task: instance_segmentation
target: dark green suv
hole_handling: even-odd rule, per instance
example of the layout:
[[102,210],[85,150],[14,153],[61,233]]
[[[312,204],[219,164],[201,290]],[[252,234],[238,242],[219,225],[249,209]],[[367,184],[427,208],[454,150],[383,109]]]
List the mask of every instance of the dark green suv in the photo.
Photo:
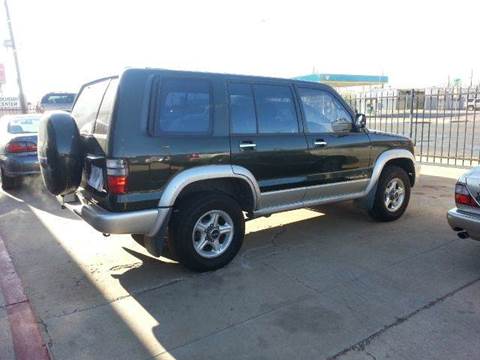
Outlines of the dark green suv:
[[321,84],[283,79],[149,69],[128,69],[119,76],[100,79],[82,86],[71,113],[62,112],[50,113],[42,119],[39,136],[39,158],[45,185],[61,202],[102,233],[129,234],[143,243],[151,254],[158,256],[166,243],[173,255],[187,267],[200,271],[217,269],[231,261],[242,245],[245,220],[287,210],[358,198],[376,220],[387,221],[398,219],[406,209],[416,174],[412,141],[400,136],[369,131],[365,127],[365,116],[354,112],[332,88]]

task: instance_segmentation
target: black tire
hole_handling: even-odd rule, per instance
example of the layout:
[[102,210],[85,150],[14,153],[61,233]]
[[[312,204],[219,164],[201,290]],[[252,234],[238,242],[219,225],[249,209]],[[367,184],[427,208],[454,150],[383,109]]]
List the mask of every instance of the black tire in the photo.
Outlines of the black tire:
[[77,189],[81,181],[84,157],[82,143],[77,125],[73,117],[68,112],[53,112],[43,116],[39,125],[38,142],[38,152],[41,172],[47,189],[54,195],[64,195],[72,193]]
[[131,234],[131,236],[139,245],[144,246],[145,242],[145,235],[143,234]]
[[468,108],[469,111],[474,111],[475,109],[475,107],[471,105],[469,105]]
[[[245,223],[243,214],[241,209],[236,201],[224,194],[211,192],[213,193],[201,193],[193,195],[181,200],[176,206],[169,225],[169,244],[172,248],[174,254],[183,265],[192,270],[201,272],[219,269],[229,263],[235,256],[238,252],[242,244],[245,231]],[[195,250],[194,243],[194,228],[198,221],[205,218],[206,214],[211,211],[219,211],[227,214],[233,223],[232,237],[230,238],[226,235],[216,235],[219,244],[222,240],[231,239],[229,245],[225,245],[225,250],[220,254],[210,258],[205,257]],[[207,249],[205,252],[214,251],[212,246],[207,243],[203,249]],[[209,233],[213,237],[214,226]],[[223,220],[221,215],[218,224]],[[208,240],[210,235],[206,236]],[[210,245],[211,250],[208,250]]]
[[17,188],[19,184],[19,179],[12,177],[10,177],[4,174],[4,170],[2,169],[0,169],[1,174],[1,178],[2,188],[5,190],[11,190]]
[[[411,190],[411,186],[409,177],[405,170],[397,166],[390,165],[384,168],[378,183],[374,200],[373,206],[370,210],[369,213],[374,220],[386,222],[396,220],[402,216],[408,206]],[[386,201],[386,195],[387,187],[394,179],[398,179],[403,183],[404,193],[404,198],[398,208],[392,205],[392,208],[387,208]],[[390,197],[390,201],[394,200],[397,195],[392,193],[393,199]]]

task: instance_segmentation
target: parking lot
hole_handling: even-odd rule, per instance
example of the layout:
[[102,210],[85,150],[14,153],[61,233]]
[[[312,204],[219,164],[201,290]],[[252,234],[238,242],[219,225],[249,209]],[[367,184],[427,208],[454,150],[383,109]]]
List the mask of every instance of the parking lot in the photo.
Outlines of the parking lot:
[[[361,359],[471,359],[480,357],[480,242],[458,239],[446,222],[445,213],[453,204],[453,189],[459,170],[424,166],[419,185],[414,188],[410,206],[403,218],[393,223],[375,223],[349,202],[320,208],[291,211],[247,222],[247,235],[241,252],[229,266],[216,272],[195,274],[166,258],[153,258],[129,236],[104,237],[60,206],[42,187],[40,180],[32,180],[21,190],[9,193],[0,192],[0,231],[38,319],[40,327],[53,359]],[[0,298],[0,359],[14,359],[5,307]]]

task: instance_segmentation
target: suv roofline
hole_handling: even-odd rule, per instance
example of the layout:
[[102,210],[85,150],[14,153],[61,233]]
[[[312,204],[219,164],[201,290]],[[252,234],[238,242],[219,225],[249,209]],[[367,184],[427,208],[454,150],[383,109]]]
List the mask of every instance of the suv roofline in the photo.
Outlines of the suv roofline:
[[278,81],[291,83],[300,85],[324,87],[335,91],[334,88],[327,84],[290,78],[243,74],[239,74],[214,72],[187,70],[177,70],[164,68],[146,67],[131,67],[123,70],[116,75],[107,76],[93,80],[82,85],[81,89],[86,86],[104,80],[123,76],[123,74],[136,71],[159,72],[166,72],[174,74],[193,75],[203,75],[209,77],[220,77],[231,80],[233,79],[237,80],[251,80],[256,79],[264,81]]
[[246,80],[251,79],[257,79],[267,81],[280,81],[292,83],[297,84],[314,85],[318,85],[327,87],[330,89],[334,89],[330,85],[309,81],[290,78],[266,76],[249,74],[235,74],[231,73],[211,72],[205,71],[183,70],[176,70],[160,68],[152,68],[147,67],[143,68],[131,68],[123,70],[126,72],[132,70],[138,70],[159,71],[176,73],[181,74],[192,74],[210,76],[217,76],[226,78],[231,79],[242,79]]

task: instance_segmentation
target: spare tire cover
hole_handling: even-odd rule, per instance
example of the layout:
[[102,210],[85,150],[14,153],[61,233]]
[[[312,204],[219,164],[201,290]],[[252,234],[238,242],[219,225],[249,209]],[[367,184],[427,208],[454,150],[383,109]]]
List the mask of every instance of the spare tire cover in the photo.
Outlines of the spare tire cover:
[[80,134],[74,118],[68,112],[50,112],[42,117],[39,128],[38,139],[38,154],[42,176],[46,187],[53,195],[65,195],[74,192],[78,187],[81,180],[83,164],[83,155]]

